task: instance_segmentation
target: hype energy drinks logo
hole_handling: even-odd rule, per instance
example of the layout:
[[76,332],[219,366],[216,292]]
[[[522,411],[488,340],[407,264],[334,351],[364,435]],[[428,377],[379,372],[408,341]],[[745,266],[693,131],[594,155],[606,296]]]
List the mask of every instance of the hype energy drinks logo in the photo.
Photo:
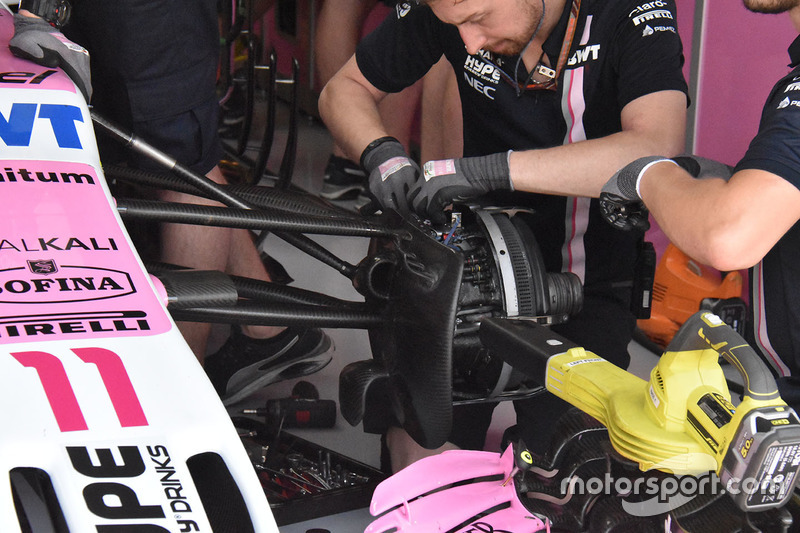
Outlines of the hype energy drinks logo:
[[[761,499],[771,496],[779,502],[793,488],[795,480],[790,477],[781,476],[739,479],[734,477],[723,483],[716,473],[711,471],[698,475],[686,475],[680,476],[659,472],[634,477],[615,477],[608,473],[601,477],[582,478],[578,476],[565,477],[561,482],[560,493],[566,495],[605,495],[619,497],[624,511],[630,515],[643,517],[660,515],[678,508],[699,496],[713,496],[727,494],[735,498],[743,494],[749,497],[759,494]],[[688,464],[705,464],[710,456],[700,453],[685,455]],[[663,465],[656,464],[652,467],[658,471]]]

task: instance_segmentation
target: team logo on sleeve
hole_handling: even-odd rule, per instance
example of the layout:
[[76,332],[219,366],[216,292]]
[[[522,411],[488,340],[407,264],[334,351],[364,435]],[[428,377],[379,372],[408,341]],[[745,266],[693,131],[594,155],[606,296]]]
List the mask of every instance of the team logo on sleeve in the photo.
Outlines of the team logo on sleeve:
[[411,8],[411,2],[401,2],[396,5],[396,10],[398,19],[406,16],[410,12]]
[[677,29],[673,26],[650,26],[648,23],[645,27],[642,33],[642,37],[646,37],[654,35],[658,32],[662,32],[666,31],[677,34]]
[[800,90],[800,82],[794,82],[788,85],[784,91],[784,93],[786,93]]
[[784,109],[790,107],[800,107],[800,101],[796,100],[792,100],[788,97],[786,97],[778,104],[777,109]]

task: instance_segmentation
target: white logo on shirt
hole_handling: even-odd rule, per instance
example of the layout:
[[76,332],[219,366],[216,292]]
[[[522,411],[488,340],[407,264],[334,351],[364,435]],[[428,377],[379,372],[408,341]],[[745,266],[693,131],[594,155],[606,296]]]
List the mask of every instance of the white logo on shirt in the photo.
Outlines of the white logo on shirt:
[[661,18],[672,19],[674,18],[671,12],[667,10],[653,10],[640,15],[633,17],[633,21],[635,26],[639,25],[643,22]]
[[577,49],[573,55],[568,61],[568,66],[573,66],[593,60],[597,60],[599,58],[600,44],[595,45],[590,45],[581,49]]
[[791,106],[794,107],[800,107],[800,101],[796,100],[791,100],[787,97],[779,103],[777,107],[777,109],[783,109]]
[[657,0],[652,2],[651,2],[640,5],[633,9],[629,14],[629,18],[633,18],[637,14],[643,13],[646,11],[667,7],[667,3],[662,0]]
[[403,2],[396,5],[397,17],[402,18],[406,16],[409,12],[411,10],[411,6],[409,2]]

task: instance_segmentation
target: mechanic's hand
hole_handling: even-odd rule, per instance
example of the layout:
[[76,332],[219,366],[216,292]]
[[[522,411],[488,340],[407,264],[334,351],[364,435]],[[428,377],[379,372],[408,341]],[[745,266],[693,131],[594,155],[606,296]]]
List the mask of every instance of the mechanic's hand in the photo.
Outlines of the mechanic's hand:
[[369,190],[383,209],[393,209],[399,212],[404,217],[410,214],[409,204],[407,199],[410,189],[419,177],[420,171],[418,164],[409,157],[401,143],[390,136],[376,140],[367,147],[361,157],[361,163],[369,175]]
[[59,66],[66,72],[77,86],[88,103],[91,97],[92,92],[89,61],[89,54],[84,48],[70,41],[59,31],[44,20],[38,17],[30,17],[15,13],[14,18],[15,34],[9,42],[9,48],[12,53],[17,56],[51,68]]
[[600,196],[600,205],[602,214],[605,220],[617,228],[628,231],[634,229],[644,231],[649,228],[648,211],[641,199],[638,190],[639,182],[646,171],[654,164],[665,161],[677,164],[673,160],[657,156],[647,156],[633,161],[616,172],[608,182],[603,186]]
[[506,189],[513,190],[513,186],[510,178],[508,161],[510,152],[503,152],[485,156],[454,159],[429,161],[424,165],[423,178],[419,180],[410,194],[415,212],[435,223],[445,223],[446,218],[443,212],[444,208],[455,200],[464,200],[477,197],[494,190]]

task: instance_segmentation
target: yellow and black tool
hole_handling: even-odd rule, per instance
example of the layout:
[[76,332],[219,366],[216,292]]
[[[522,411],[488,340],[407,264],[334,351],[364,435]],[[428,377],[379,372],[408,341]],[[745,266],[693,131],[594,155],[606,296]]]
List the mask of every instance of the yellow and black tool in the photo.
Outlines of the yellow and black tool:
[[[681,327],[652,371],[648,382],[583,349],[545,327],[529,321],[508,319],[486,319],[481,326],[480,334],[483,344],[515,368],[546,386],[547,390],[594,417],[608,428],[610,441],[619,454],[638,463],[642,470],[658,469],[678,475],[698,475],[714,471],[742,511],[757,511],[783,505],[792,494],[800,469],[800,421],[796,413],[780,397],[774,378],[753,349],[732,329],[717,316],[709,312],[697,312]],[[742,375],[745,395],[737,407],[733,405],[725,377],[718,363],[720,354]]]

